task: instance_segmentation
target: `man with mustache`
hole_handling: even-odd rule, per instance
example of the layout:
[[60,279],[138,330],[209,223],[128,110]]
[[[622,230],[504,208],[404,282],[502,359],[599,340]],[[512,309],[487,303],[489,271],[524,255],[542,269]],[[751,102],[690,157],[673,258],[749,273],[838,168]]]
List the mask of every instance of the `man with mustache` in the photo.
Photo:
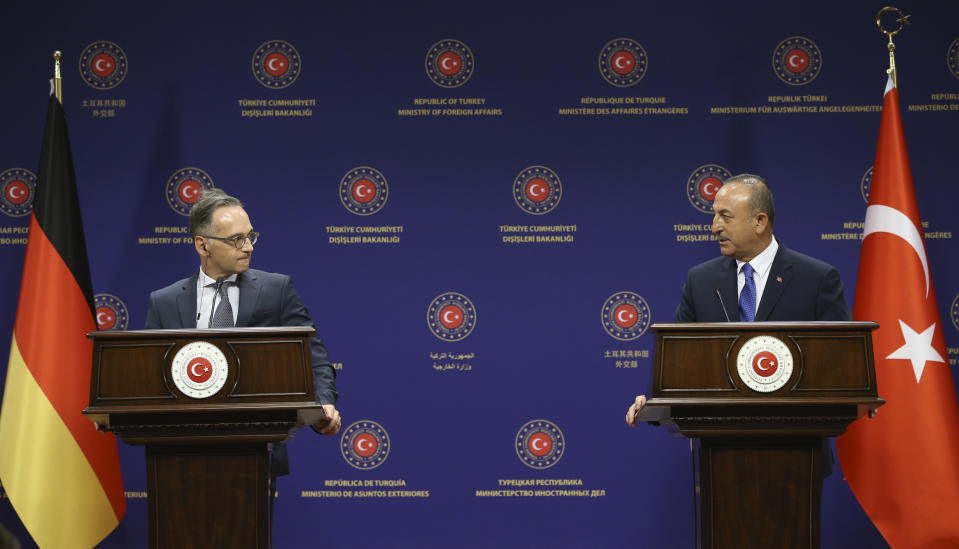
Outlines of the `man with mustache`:
[[[718,236],[721,256],[689,269],[675,319],[680,322],[772,321],[844,321],[851,320],[838,270],[824,262],[786,248],[773,235],[775,208],[772,194],[765,180],[757,175],[741,174],[727,179],[716,195],[713,205],[714,216],[711,231]],[[646,395],[638,395],[626,414],[626,421],[631,426],[637,425],[636,417],[646,402]]]
[[[151,293],[145,329],[179,329],[245,327],[314,326],[309,313],[302,303],[289,276],[250,268],[251,255],[259,235],[253,228],[249,217],[239,200],[218,189],[212,189],[203,192],[191,209],[189,219],[190,233],[201,262],[200,269],[187,278]],[[319,433],[334,436],[340,429],[341,419],[334,405],[338,397],[335,381],[335,373],[322,341],[314,334],[310,341],[315,400],[323,406],[328,422],[314,427]],[[288,474],[289,470],[285,444],[274,445],[271,464],[273,476]]]

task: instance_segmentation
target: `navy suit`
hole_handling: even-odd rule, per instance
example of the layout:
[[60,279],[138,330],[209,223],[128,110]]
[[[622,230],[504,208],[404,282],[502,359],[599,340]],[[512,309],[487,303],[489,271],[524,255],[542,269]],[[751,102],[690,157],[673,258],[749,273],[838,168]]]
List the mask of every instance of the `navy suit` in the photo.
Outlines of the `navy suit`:
[[[242,327],[314,326],[309,313],[302,303],[289,276],[250,269],[237,275],[237,286],[239,290],[239,305],[235,326]],[[197,311],[197,270],[192,276],[151,293],[145,329],[196,329]],[[322,404],[334,404],[338,397],[335,381],[335,373],[322,341],[314,334],[310,341],[315,400]],[[285,445],[275,445],[273,454],[274,474],[287,474],[288,468]]]
[[[844,321],[851,320],[838,270],[822,261],[788,249],[781,244],[773,261],[755,317],[754,321]],[[721,256],[695,266],[689,270],[683,289],[682,298],[676,312],[676,320],[680,322],[722,322],[739,320],[737,282],[737,265],[734,258]],[[718,288],[726,307],[726,315],[714,290]]]

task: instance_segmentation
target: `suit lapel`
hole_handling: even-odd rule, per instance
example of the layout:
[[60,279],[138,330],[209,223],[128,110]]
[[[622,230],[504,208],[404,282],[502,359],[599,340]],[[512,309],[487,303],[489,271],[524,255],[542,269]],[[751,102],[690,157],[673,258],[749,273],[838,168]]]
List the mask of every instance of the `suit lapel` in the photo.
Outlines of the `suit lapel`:
[[726,257],[722,264],[722,271],[719,287],[726,308],[724,319],[727,318],[731,321],[735,322],[739,320],[738,303],[737,278],[736,260]]
[[196,328],[197,316],[197,292],[196,290],[199,271],[196,271],[185,283],[177,297],[177,306],[180,316],[180,320],[182,328]]
[[771,267],[770,271],[767,277],[761,300],[755,317],[755,321],[767,321],[771,312],[783,294],[785,287],[789,284],[792,266],[786,250],[780,242],[780,245]]
[[236,327],[244,327],[248,326],[253,312],[256,306],[261,288],[259,283],[255,274],[250,271],[238,274],[237,283],[239,291],[239,310],[237,314]]

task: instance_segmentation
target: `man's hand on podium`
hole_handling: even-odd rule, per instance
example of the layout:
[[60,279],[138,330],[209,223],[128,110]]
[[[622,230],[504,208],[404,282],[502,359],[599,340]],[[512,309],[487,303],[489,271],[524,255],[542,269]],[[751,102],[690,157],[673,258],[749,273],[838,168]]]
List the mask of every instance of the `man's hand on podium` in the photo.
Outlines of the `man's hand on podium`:
[[333,404],[324,404],[322,407],[326,415],[326,419],[319,423],[312,426],[315,431],[324,435],[336,435],[339,431],[341,427],[341,416]]
[[646,403],[646,399],[645,395],[637,395],[633,404],[629,408],[626,415],[626,421],[629,426],[634,427],[637,425],[637,417]]

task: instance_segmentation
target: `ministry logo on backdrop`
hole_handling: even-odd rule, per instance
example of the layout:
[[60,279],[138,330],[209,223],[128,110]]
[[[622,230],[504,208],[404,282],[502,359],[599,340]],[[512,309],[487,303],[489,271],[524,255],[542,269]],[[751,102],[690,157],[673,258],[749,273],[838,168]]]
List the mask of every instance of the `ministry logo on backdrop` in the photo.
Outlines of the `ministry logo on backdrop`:
[[539,215],[552,211],[558,204],[562,196],[562,184],[557,174],[549,168],[544,166],[530,166],[519,173],[514,180],[513,187],[513,197],[519,207],[530,214]]
[[630,38],[617,38],[607,43],[600,52],[599,59],[599,70],[605,80],[614,86],[623,87],[629,87],[639,82],[646,74],[648,67],[648,57],[642,45]]
[[255,77],[263,86],[273,89],[282,89],[292,84],[299,77],[302,67],[301,59],[297,50],[288,42],[281,40],[270,40],[260,45],[252,56],[252,70]]
[[959,38],[956,38],[950,45],[947,51],[947,66],[954,77],[959,78]]
[[124,51],[115,43],[108,41],[98,41],[86,46],[79,56],[79,71],[82,78],[89,86],[101,90],[111,89],[119,85],[124,79],[128,71],[128,60]]
[[861,194],[865,202],[868,204],[871,185],[871,181],[873,176],[873,166],[870,166],[863,176],[860,183],[860,188]]
[[475,62],[472,52],[466,44],[458,40],[452,39],[444,39],[433,44],[426,54],[425,61],[426,73],[433,82],[439,86],[446,88],[454,88],[463,85],[472,75],[475,69]]
[[959,295],[958,293],[952,302],[950,309],[950,316],[953,324],[956,330],[959,331]]
[[129,314],[128,309],[124,302],[114,295],[105,293],[94,295],[94,303],[97,324],[100,331],[119,331],[126,330],[129,324]]
[[785,39],[777,45],[773,53],[772,62],[773,68],[777,76],[785,83],[796,86],[808,84],[817,77],[822,67],[823,61],[822,54],[819,48],[813,41],[801,36],[794,36]]
[[341,453],[346,462],[357,469],[370,470],[379,466],[385,461],[389,454],[391,446],[389,436],[385,429],[376,422],[368,420],[360,420],[349,425],[343,432],[340,439],[340,447]]
[[0,189],[3,193],[0,197],[0,211],[11,217],[22,217],[28,215],[31,211],[35,196],[37,176],[28,170],[20,168],[10,168],[0,173]]
[[712,205],[716,195],[725,180],[732,176],[731,172],[722,166],[714,164],[707,164],[699,167],[690,174],[686,186],[686,195],[693,207],[704,213],[712,213]]
[[175,172],[168,180],[165,194],[168,203],[173,210],[184,216],[188,216],[190,210],[203,191],[213,189],[214,185],[211,177],[201,169],[193,167],[186,167]]
[[557,425],[547,420],[537,419],[528,422],[521,427],[516,434],[514,446],[519,459],[528,466],[535,469],[545,469],[553,466],[561,459],[565,450],[565,437]]
[[389,191],[387,180],[382,173],[372,167],[361,166],[353,169],[346,173],[341,180],[339,187],[339,197],[345,208],[356,215],[371,215],[380,211],[387,202]]
[[645,333],[651,323],[651,314],[649,306],[642,296],[634,292],[628,291],[622,291],[614,294],[605,301],[602,307],[601,318],[604,330],[613,338],[624,341],[629,341],[637,339]]
[[432,300],[428,308],[427,319],[429,328],[436,337],[442,340],[451,342],[463,340],[473,331],[477,318],[476,309],[471,301],[464,295],[454,292],[445,292]]

